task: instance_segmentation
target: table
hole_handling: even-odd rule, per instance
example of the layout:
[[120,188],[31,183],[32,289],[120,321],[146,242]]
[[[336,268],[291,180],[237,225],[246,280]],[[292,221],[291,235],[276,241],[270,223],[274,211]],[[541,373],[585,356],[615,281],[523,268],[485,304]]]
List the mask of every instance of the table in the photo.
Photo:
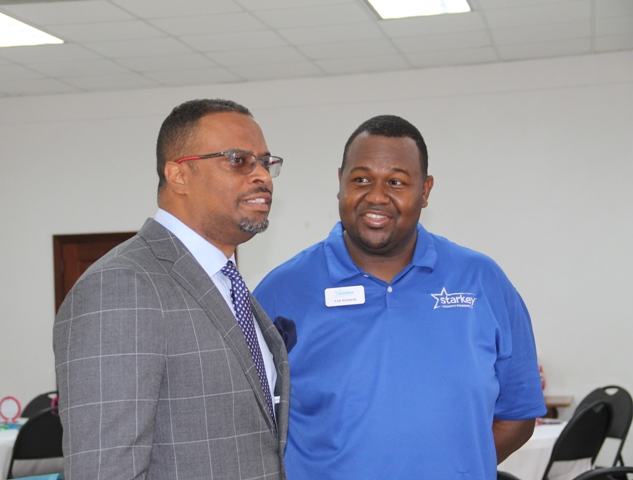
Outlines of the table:
[[[537,425],[531,438],[519,449],[498,466],[498,470],[505,471],[514,475],[523,480],[541,480],[546,468],[555,442],[567,422]],[[577,461],[557,462],[553,465],[549,475],[549,480],[571,480],[591,468],[591,459],[586,459]]]
[[18,429],[9,429],[7,430],[0,430],[0,479],[4,480],[7,476],[12,453],[13,447],[18,433]]

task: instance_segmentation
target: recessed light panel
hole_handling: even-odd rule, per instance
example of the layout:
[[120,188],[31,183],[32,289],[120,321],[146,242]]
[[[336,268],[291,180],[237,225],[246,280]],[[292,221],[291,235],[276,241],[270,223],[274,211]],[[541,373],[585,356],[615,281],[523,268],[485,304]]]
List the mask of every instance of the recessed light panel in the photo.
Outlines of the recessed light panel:
[[371,6],[382,19],[393,19],[420,16],[424,16],[454,13],[463,13],[471,11],[470,7],[467,0],[367,0]]
[[0,47],[23,46],[27,46],[49,44],[60,44],[64,43],[62,40],[39,30],[15,19],[4,14],[0,13]]

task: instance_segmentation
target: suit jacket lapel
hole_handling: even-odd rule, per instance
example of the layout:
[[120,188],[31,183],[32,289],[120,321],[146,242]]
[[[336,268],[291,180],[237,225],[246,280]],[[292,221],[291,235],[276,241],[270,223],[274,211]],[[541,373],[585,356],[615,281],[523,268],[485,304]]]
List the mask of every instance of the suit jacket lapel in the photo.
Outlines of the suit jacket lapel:
[[[138,234],[146,239],[157,258],[173,263],[169,274],[197,301],[226,341],[238,360],[252,389],[271,430],[275,430],[275,424],[269,413],[266,400],[253,359],[243,334],[233,314],[211,279],[186,248],[171,232],[153,220],[149,218]],[[266,342],[271,341],[265,334]]]
[[254,316],[259,325],[265,340],[273,356],[275,365],[277,370],[277,382],[275,388],[275,396],[279,396],[279,402],[276,406],[276,416],[280,442],[285,445],[288,425],[288,417],[290,386],[290,381],[289,366],[286,348],[282,338],[277,329],[254,297],[251,294],[251,302]]

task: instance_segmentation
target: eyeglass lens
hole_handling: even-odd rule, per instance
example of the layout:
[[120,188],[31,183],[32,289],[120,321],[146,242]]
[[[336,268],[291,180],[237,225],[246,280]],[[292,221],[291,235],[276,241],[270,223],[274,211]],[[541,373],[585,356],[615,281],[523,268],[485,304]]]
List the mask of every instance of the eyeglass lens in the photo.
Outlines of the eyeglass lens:
[[266,156],[259,158],[252,154],[245,152],[226,152],[229,153],[230,165],[231,170],[237,173],[248,175],[254,170],[258,161],[260,162],[273,178],[278,176],[280,172],[282,164],[282,160],[277,157]]

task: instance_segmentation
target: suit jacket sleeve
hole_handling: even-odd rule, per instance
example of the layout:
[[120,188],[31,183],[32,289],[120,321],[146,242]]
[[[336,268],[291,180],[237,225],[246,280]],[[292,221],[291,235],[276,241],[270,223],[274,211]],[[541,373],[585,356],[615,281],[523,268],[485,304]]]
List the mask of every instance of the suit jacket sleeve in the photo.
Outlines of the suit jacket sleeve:
[[66,393],[61,396],[60,410],[64,431],[65,477],[70,480],[105,478],[112,479],[144,479],[147,473],[154,434],[154,421],[165,364],[164,325],[159,297],[156,293],[149,278],[141,272],[123,267],[111,266],[90,272],[79,280],[61,307],[54,328],[54,346],[59,390]]

